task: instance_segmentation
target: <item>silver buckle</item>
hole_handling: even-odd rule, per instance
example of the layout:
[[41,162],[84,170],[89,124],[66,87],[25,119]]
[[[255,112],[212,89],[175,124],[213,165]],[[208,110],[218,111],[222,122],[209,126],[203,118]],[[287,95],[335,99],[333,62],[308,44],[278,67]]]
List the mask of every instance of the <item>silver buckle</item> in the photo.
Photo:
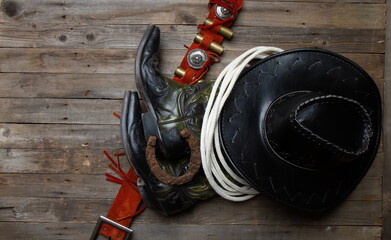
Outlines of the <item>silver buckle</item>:
[[124,239],[125,240],[129,240],[132,232],[133,232],[133,230],[115,222],[103,216],[100,216],[95,227],[90,239],[91,240],[96,240],[99,235],[99,232],[104,222],[116,228],[125,232],[126,233]]

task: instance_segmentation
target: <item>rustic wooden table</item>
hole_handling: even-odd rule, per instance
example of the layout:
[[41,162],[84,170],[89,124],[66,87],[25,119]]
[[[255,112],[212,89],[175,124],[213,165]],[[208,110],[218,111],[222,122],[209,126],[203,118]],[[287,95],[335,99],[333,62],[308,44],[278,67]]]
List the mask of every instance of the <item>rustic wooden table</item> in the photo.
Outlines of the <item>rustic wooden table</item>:
[[[161,70],[170,77],[185,53],[184,44],[190,45],[196,33],[196,24],[202,23],[207,14],[207,0],[92,0],[88,1],[62,0],[2,0],[0,12],[0,239],[88,239],[99,215],[106,213],[118,189],[118,185],[106,182],[103,175],[108,170],[102,148],[114,152],[121,148],[119,132],[119,120],[112,116],[112,112],[120,112],[121,100],[125,90],[135,90],[133,67],[136,48],[148,24],[158,24],[161,29]],[[245,203],[232,203],[217,197],[200,203],[184,213],[168,218],[148,210],[136,219],[132,227],[135,232],[132,239],[312,239],[352,239],[356,240],[391,239],[391,165],[389,157],[391,149],[391,91],[390,48],[386,51],[387,34],[386,27],[386,1],[380,0],[245,0],[245,5],[233,29],[236,35],[232,41],[224,43],[226,49],[222,63],[214,65],[209,77],[214,78],[228,62],[248,48],[261,45],[277,46],[286,49],[305,47],[318,47],[338,52],[357,62],[375,79],[383,96],[385,115],[383,142],[373,166],[357,188],[340,207],[323,216],[309,216],[292,211],[261,196]]]

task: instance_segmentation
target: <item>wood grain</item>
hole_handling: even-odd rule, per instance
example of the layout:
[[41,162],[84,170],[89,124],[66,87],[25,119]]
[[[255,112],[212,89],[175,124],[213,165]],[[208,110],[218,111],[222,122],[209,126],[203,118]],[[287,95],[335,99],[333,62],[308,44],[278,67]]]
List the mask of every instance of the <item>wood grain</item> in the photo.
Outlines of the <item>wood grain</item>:
[[[192,1],[188,0],[162,0],[158,1],[150,0],[145,1],[141,4],[136,1],[119,0],[108,2],[104,0],[98,0],[93,3],[76,1],[43,0],[36,2],[12,1],[12,8],[3,7],[0,13],[0,22],[27,22],[62,23],[69,24],[82,22],[87,23],[134,24],[193,24],[202,23],[205,17],[206,10],[205,1],[201,0]],[[242,10],[242,13],[235,24],[241,26],[306,27],[339,28],[378,29],[384,29],[385,23],[385,4],[363,4],[340,2],[321,3],[313,2],[267,2],[247,1]]]
[[[25,23],[0,23],[0,47],[9,48],[57,48],[61,49],[66,48],[117,48],[136,49],[148,25],[81,25],[47,24],[43,23],[39,24]],[[328,50],[339,52],[374,53],[384,53],[384,45],[385,29],[345,29],[303,28],[271,27],[267,26],[261,27],[251,26],[252,34],[247,34],[249,27],[235,26],[233,29],[235,36],[231,41],[225,41],[223,44],[226,49],[231,50],[239,50],[243,51],[256,46],[274,46],[287,49],[306,47],[321,47]],[[184,43],[188,45],[193,41],[196,30],[196,26],[180,25],[159,25],[161,33],[160,49],[181,49]]]
[[[380,240],[381,227],[329,226],[315,226],[311,227],[301,226],[272,226],[262,225],[258,226],[246,225],[186,225],[182,224],[168,227],[164,224],[143,224],[135,223],[132,227],[134,231],[133,234],[133,239],[156,239],[156,235],[162,240],[181,239],[185,240],[196,239],[212,239],[210,240],[225,239],[228,235],[233,240],[248,239],[261,240],[265,239],[272,240],[295,240],[299,238],[303,240],[311,240],[316,239],[325,240],[334,238],[341,240],[353,239],[358,240]],[[74,236],[78,236],[82,239],[89,239],[91,233],[95,225],[94,223],[41,223],[37,224],[31,223],[26,224],[18,223],[0,223],[0,231],[3,233],[0,239],[4,240],[13,237],[17,239],[30,239],[32,234],[37,238],[43,240],[51,240],[55,239],[70,240],[75,240]]]
[[[167,228],[185,223],[192,225],[214,225],[218,224],[237,225],[263,225],[261,224],[284,226],[288,225],[303,226],[338,226],[342,225],[369,226],[381,224],[381,209],[379,206],[380,201],[346,201],[331,212],[327,214],[303,214],[289,209],[264,197],[260,196],[245,203],[235,203],[224,200],[218,197],[200,202],[186,211],[176,215],[167,217],[148,209],[137,218],[137,223],[147,223],[168,224]],[[23,222],[95,222],[98,216],[107,212],[113,199],[90,198],[86,199],[76,198],[69,198],[65,197],[59,198],[12,197],[1,197],[0,208],[0,221]],[[220,214],[209,214],[212,212],[217,212]]]
[[1,89],[0,87],[0,98],[4,97],[7,98],[88,98],[111,99],[122,99],[125,90],[136,90],[136,88],[133,74],[111,74],[71,73],[67,74],[47,73],[2,73],[0,76]]
[[85,99],[59,99],[37,98],[0,98],[0,122],[7,123],[52,123],[75,124],[119,124],[119,119],[111,114],[114,112],[121,113],[121,109],[122,101],[118,100]]
[[[0,173],[17,173],[21,174],[26,173],[35,173],[40,174],[57,173],[80,174],[94,174],[103,175],[108,169],[107,164],[109,163],[102,150],[82,149],[0,149],[0,159],[2,159],[2,164],[0,164]],[[124,156],[122,165],[126,170],[128,163]],[[120,152],[113,149],[108,149],[108,152],[112,155],[116,152]],[[375,176],[377,171],[375,170],[380,166],[376,166],[370,176]]]
[[[390,163],[391,155],[391,52],[390,54],[391,48],[391,28],[390,23],[387,26],[387,38],[386,36],[387,46],[385,56],[385,79],[384,88],[385,96],[383,104],[384,108],[383,126],[384,132],[384,158],[385,156],[383,175],[384,173],[383,182],[383,199],[382,203],[383,211],[383,226],[382,239],[391,239],[391,161]],[[391,15],[389,10],[387,13],[387,21],[390,22],[391,20]],[[391,4],[389,0],[387,3],[388,9],[391,9]]]
[[4,124],[0,124],[0,148],[11,148],[15,149],[20,148],[59,148],[88,149],[113,149],[121,147],[121,143],[119,131],[119,125],[80,125],[44,124]]

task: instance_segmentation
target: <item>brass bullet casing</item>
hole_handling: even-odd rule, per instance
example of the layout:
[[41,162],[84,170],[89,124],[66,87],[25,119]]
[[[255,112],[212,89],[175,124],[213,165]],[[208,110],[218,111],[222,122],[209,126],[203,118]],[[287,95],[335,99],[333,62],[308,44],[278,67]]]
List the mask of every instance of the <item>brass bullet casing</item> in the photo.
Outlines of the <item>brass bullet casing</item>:
[[[217,43],[213,41],[210,45],[208,49],[220,55],[223,53],[224,49],[224,47]],[[197,34],[195,38],[194,37],[194,42],[198,43],[202,43],[201,42],[204,36],[200,34]]]
[[177,68],[174,73],[174,75],[180,78],[184,78],[182,77],[184,76],[186,71],[182,68],[178,67]]
[[214,52],[219,54],[220,56],[223,53],[224,49],[224,47],[219,44],[215,43],[217,42],[212,42],[210,46],[209,47],[210,50]]
[[[221,35],[227,39],[231,39],[233,36],[233,31],[230,29],[224,26],[221,26],[221,27],[218,32]],[[204,20],[204,25],[207,26],[211,25],[213,24],[213,20],[212,20],[208,18],[206,18],[205,22]]]
[[202,43],[201,42],[204,36],[200,34],[197,34],[194,39],[194,42],[198,43]]
[[221,27],[218,32],[221,35],[227,39],[231,39],[232,38],[234,33],[233,32],[232,30],[224,26],[221,26]]

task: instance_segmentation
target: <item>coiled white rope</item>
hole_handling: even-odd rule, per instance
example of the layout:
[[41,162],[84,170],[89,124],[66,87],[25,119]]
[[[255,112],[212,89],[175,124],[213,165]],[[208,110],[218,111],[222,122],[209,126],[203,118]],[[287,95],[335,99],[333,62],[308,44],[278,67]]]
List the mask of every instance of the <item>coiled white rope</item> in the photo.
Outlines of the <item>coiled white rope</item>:
[[229,167],[223,155],[219,139],[219,133],[218,122],[222,109],[234,86],[240,74],[252,59],[262,59],[272,54],[283,51],[284,50],[274,47],[261,47],[263,46],[250,49],[235,59],[228,65],[224,69],[219,75],[215,82],[208,102],[203,120],[200,141],[200,146],[202,165],[206,176],[210,184],[217,193],[224,198],[233,201],[244,201],[253,197],[259,193]]

